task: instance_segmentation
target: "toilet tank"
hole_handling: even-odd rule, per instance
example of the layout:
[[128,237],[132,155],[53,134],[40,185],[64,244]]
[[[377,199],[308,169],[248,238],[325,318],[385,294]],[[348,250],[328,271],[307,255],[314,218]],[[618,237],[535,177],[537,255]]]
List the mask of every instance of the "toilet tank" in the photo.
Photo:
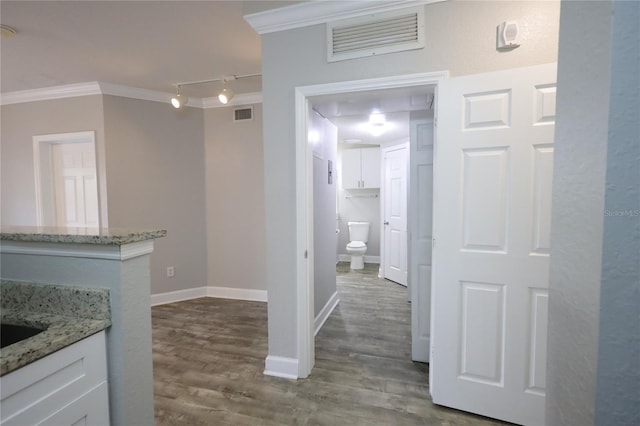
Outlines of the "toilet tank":
[[368,238],[370,223],[368,222],[348,222],[349,235],[350,241],[360,241],[365,243],[368,242]]

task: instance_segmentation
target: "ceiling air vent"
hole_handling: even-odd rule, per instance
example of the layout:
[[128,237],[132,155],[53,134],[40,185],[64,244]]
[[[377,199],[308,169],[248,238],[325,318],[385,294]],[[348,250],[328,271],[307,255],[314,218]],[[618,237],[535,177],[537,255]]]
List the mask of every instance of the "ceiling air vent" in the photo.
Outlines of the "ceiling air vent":
[[246,107],[238,108],[234,109],[234,117],[233,121],[235,122],[242,121],[253,120],[253,108],[251,105],[250,107]]
[[345,20],[327,23],[327,43],[328,61],[331,62],[394,52],[424,48],[424,8],[413,8],[377,14]]

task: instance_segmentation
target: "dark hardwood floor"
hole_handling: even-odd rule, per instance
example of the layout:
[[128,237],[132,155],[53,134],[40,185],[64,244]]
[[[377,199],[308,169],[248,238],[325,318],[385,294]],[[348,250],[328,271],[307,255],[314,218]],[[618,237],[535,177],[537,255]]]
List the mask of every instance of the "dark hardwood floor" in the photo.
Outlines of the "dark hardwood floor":
[[428,365],[410,361],[410,306],[407,302],[405,288],[389,281],[377,279],[377,265],[367,265],[364,271],[351,271],[347,262],[338,266],[338,290],[340,302],[316,338],[316,362],[310,378],[294,381],[262,375],[267,352],[267,312],[265,303],[205,298],[159,306],[152,308],[155,409],[156,425],[486,425],[499,424],[488,419],[436,406],[430,402],[428,390]]

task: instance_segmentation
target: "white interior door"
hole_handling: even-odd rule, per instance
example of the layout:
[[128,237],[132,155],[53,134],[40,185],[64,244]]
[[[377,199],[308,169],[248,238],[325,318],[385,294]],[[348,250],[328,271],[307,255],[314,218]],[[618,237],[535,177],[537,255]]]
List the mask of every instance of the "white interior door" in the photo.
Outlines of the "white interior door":
[[433,113],[426,111],[411,112],[410,123],[410,174],[409,185],[410,189],[409,216],[411,233],[409,247],[410,268],[409,275],[409,286],[412,304],[411,309],[412,337],[412,357],[413,361],[430,362],[430,344],[431,294],[432,259],[432,224],[434,122]]
[[73,227],[99,227],[99,213],[96,168],[94,143],[86,143],[64,143],[52,145],[53,169],[55,195],[56,221],[58,226]]
[[407,287],[407,170],[408,148],[405,144],[395,147],[384,149],[383,154],[384,177],[383,186],[383,213],[384,250],[383,263],[384,277]]
[[544,424],[544,418],[551,190],[555,112],[555,64],[545,65],[450,79],[442,83],[439,92],[439,114],[435,178],[434,237],[436,241],[434,253],[431,382],[432,399],[435,403],[521,424]]

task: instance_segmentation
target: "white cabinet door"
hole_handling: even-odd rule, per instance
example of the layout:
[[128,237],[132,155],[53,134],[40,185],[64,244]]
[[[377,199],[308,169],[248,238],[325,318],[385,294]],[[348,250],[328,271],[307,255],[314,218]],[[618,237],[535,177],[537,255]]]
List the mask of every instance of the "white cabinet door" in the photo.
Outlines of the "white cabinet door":
[[346,189],[355,189],[360,188],[361,174],[361,158],[360,149],[342,150],[342,187]]
[[433,283],[432,350],[430,374],[432,399],[434,403],[520,424],[544,424],[551,191],[555,113],[555,64],[454,78],[444,81],[439,90],[435,180]]
[[380,188],[381,176],[381,169],[380,148],[364,148],[359,151],[361,151],[361,188]]

